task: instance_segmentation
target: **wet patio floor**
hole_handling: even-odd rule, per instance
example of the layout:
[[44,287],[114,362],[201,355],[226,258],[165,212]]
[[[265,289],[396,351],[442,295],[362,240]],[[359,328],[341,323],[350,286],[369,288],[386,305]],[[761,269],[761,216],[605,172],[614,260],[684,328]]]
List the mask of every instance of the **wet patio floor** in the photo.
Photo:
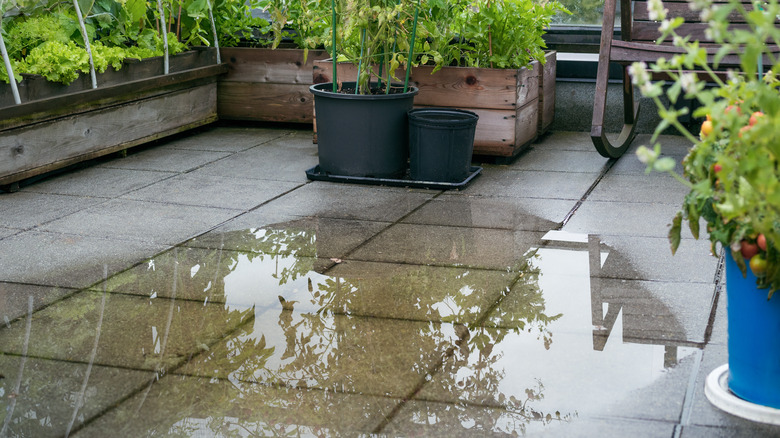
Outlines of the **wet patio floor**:
[[[597,155],[586,132],[549,133],[510,165],[482,164],[484,172],[462,191],[444,191],[307,181],[304,171],[318,163],[310,131],[281,128],[216,125],[130,152],[126,158],[109,157],[24,185],[19,192],[0,195],[0,437],[291,436],[638,436],[643,437],[780,436],[780,428],[751,423],[716,410],[702,394],[707,373],[726,362],[725,304],[718,259],[710,255],[709,243],[685,235],[677,256],[671,256],[665,235],[686,189],[666,175],[649,174],[630,152],[615,162]],[[681,137],[665,137],[665,151],[681,159],[688,146]]]

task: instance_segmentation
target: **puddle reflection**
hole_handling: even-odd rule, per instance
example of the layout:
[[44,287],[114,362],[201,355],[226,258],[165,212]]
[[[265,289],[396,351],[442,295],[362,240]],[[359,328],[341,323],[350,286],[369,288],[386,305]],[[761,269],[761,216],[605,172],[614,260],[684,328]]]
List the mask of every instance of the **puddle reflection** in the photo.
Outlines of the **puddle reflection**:
[[[589,415],[615,414],[614,407],[632,392],[648,387],[694,350],[677,341],[660,342],[656,339],[683,337],[685,330],[666,306],[639,285],[599,277],[605,264],[618,257],[592,236],[550,233],[509,269],[497,270],[319,258],[317,229],[284,225],[225,233],[206,239],[215,245],[192,244],[165,253],[56,304],[13,321],[0,331],[0,403],[3,432],[15,437],[61,436],[72,431],[81,436],[100,436],[118,430],[126,436],[179,435],[231,436],[407,432],[426,426],[459,432],[526,433]],[[82,380],[65,378],[52,371],[58,365],[74,368]]]

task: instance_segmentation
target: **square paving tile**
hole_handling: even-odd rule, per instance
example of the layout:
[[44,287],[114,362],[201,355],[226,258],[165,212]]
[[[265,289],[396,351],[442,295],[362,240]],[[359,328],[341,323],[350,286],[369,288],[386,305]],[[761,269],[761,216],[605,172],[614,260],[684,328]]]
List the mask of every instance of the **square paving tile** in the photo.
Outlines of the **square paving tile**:
[[323,182],[313,182],[281,198],[277,199],[262,207],[262,210],[273,211],[277,213],[300,216],[310,216],[334,218],[389,222],[394,222],[423,204],[437,193],[436,191],[413,190],[391,187],[379,187]]
[[537,417],[541,413],[531,410],[519,411],[457,403],[444,403],[429,401],[411,401],[404,404],[398,413],[381,432],[390,436],[427,437],[505,437],[509,436],[590,438],[596,436],[638,436],[650,438],[667,438],[673,435],[674,424],[662,422],[620,419],[566,418],[556,416],[554,412],[548,416]]
[[686,186],[669,175],[655,173],[649,174],[626,174],[609,172],[598,184],[588,197],[588,200],[597,201],[614,201],[634,203],[672,204],[680,207],[689,190]]
[[[680,204],[623,202],[609,202],[586,200],[578,209],[564,227],[565,231],[590,234],[658,237],[667,237],[673,220],[680,208]],[[686,221],[682,229],[681,237],[686,238],[693,238]],[[700,238],[706,239],[706,222],[702,219],[700,223]]]
[[12,321],[18,318],[27,316],[30,310],[34,312],[40,308],[48,305],[68,295],[75,293],[75,289],[56,287],[39,286],[23,284],[0,282],[0,316],[4,324],[8,324]]
[[349,258],[357,260],[420,264],[431,264],[449,266],[462,266],[514,270],[522,263],[525,253],[542,238],[543,232],[519,231],[409,224],[396,224],[353,253]]
[[172,203],[199,206],[246,210],[256,207],[299,186],[297,183],[270,181],[249,180],[245,179],[188,173],[174,177],[160,183],[151,185],[128,194],[122,197],[128,199]]
[[210,232],[186,242],[184,246],[208,248],[221,248],[260,253],[268,251],[303,256],[329,258],[343,258],[354,249],[390,225],[385,222],[379,222],[318,217],[299,217],[289,216],[287,220],[269,223],[269,217],[261,212],[251,212],[237,218]]
[[115,199],[94,207],[83,210],[47,224],[40,229],[48,231],[110,238],[125,239],[171,245],[179,243],[240,214],[241,210],[171,204],[121,199]]
[[58,194],[91,197],[102,197],[106,198],[117,197],[129,192],[168,178],[175,174],[170,172],[150,171],[126,169],[114,169],[98,167],[90,167],[61,174],[25,187],[21,191],[26,192]]
[[81,236],[29,231],[2,240],[3,249],[0,253],[0,280],[23,283],[76,288],[86,287],[104,278],[104,265],[107,266],[109,275],[141,261],[166,248],[166,245],[153,244],[141,242],[124,241],[88,236]]
[[177,370],[176,373],[211,378],[220,378],[278,386],[321,389],[330,391],[399,398],[408,397],[432,374],[450,345],[453,326],[446,324],[379,318],[368,318],[324,312],[298,312],[296,303],[287,302],[268,309],[255,307],[255,317],[251,324],[244,325],[225,339]]
[[0,348],[4,352],[19,355],[26,349],[28,355],[42,358],[152,371],[171,370],[194,355],[207,350],[224,336],[251,319],[253,315],[249,311],[228,309],[223,305],[213,305],[179,299],[155,298],[83,291],[34,314],[28,339],[26,332],[26,321],[21,319],[0,331]]
[[486,197],[449,195],[437,198],[413,213],[402,221],[406,223],[504,229],[517,230],[544,231],[559,228],[564,218],[575,205],[575,201],[565,200],[543,200],[535,198]]
[[513,170],[530,170],[554,172],[577,173],[598,173],[602,171],[608,160],[600,155],[593,149],[588,151],[570,150],[551,150],[540,147],[535,147],[522,155],[509,166]]
[[0,365],[4,378],[0,379],[0,410],[3,414],[2,429],[4,436],[33,437],[61,437],[82,427],[85,422],[142,387],[154,378],[154,373],[63,361],[53,361],[27,357],[0,354]]
[[589,132],[571,131],[550,131],[531,145],[535,149],[554,150],[569,151],[579,151],[590,152],[595,151]]
[[169,375],[152,385],[149,390],[130,399],[98,418],[78,433],[76,437],[134,436],[360,436],[371,433],[385,416],[389,415],[397,401],[392,399],[301,388],[281,388],[243,382]]
[[212,175],[228,175],[239,178],[301,182],[308,181],[304,171],[318,164],[316,145],[311,145],[311,139],[306,140],[296,136],[288,136],[238,153],[198,169],[196,172]]
[[238,126],[216,126],[207,128],[202,131],[196,131],[192,135],[177,137],[167,142],[165,146],[185,150],[227,152],[239,152],[290,134],[290,130],[284,129],[244,127]]
[[18,229],[0,227],[0,239],[2,239],[17,234],[22,230]]
[[[80,196],[71,196],[19,191],[21,192],[2,194],[0,200],[2,204],[0,218],[0,226],[18,229],[28,229],[48,222],[105,201],[104,199]],[[4,230],[0,228],[0,236],[4,235]]]
[[598,177],[599,173],[572,173],[568,174],[532,170],[516,171],[491,166],[485,167],[481,176],[475,179],[473,183],[463,191],[469,195],[496,196],[505,196],[535,198],[580,200]]
[[177,149],[167,145],[158,145],[140,150],[130,150],[128,155],[123,158],[115,158],[100,165],[101,168],[129,169],[151,171],[160,171],[180,173],[189,171],[230,155],[226,152],[196,151]]

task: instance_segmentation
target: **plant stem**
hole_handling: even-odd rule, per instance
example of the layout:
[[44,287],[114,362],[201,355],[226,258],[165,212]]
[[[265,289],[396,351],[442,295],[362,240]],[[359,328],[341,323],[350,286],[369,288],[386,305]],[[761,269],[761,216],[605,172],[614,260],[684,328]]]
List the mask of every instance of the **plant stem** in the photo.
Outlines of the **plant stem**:
[[[355,93],[353,94],[359,94],[358,92],[361,87],[361,82],[362,82],[361,78],[362,74],[364,51],[365,49],[366,29],[364,28],[361,32],[361,49],[358,66],[358,71],[356,80]],[[370,63],[367,63],[369,69],[370,67]],[[370,80],[369,82],[368,88],[370,88]],[[370,94],[370,91],[367,92]]]

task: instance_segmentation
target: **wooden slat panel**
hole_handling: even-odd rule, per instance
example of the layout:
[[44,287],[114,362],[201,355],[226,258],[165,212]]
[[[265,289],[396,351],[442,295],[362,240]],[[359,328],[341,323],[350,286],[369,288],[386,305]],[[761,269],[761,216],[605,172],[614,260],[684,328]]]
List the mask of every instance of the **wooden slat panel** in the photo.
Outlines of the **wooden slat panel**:
[[76,162],[145,142],[193,126],[215,120],[217,100],[216,84],[212,83],[151,98],[58,119],[4,132],[0,139],[0,156],[6,157],[0,163],[0,184],[6,184]]
[[309,85],[232,82],[220,82],[218,89],[218,112],[220,119],[237,120],[249,120],[279,122],[308,123],[313,123],[313,96],[309,90]]
[[[658,29],[661,23],[653,22],[634,21],[633,25],[632,36],[633,41],[654,41],[658,39],[660,35]],[[702,42],[710,41],[706,36],[705,32],[708,26],[704,23],[683,23],[677,30],[678,35],[690,35],[692,40],[698,40]],[[747,29],[747,25],[743,24],[735,24],[728,27],[731,29]]]
[[228,62],[229,72],[221,81],[254,82],[291,84],[312,84],[312,78],[311,71],[314,61],[323,59],[328,56],[325,50],[309,50],[305,64],[303,50],[297,49],[234,48],[222,48],[221,53],[224,61]]
[[[612,49],[610,53],[610,57],[611,61],[629,63],[639,61],[644,61],[648,63],[654,62],[663,57],[668,59],[677,54],[684,53],[681,49],[668,45],[659,45],[636,42],[626,42],[615,40],[612,44]],[[731,66],[738,65],[739,59],[738,54],[732,54],[724,57],[721,61],[721,66]],[[712,55],[716,52],[717,48],[708,49],[710,59],[712,59]]]
[[[678,2],[663,1],[664,7],[669,11],[667,15],[670,17],[683,17],[685,21],[691,23],[696,22],[700,22],[700,11],[691,10],[688,1]],[[635,21],[649,21],[647,7],[648,1],[635,1],[633,13]],[[728,21],[732,23],[744,23],[745,19],[743,15],[737,12],[732,12],[728,17]],[[752,10],[752,5],[746,4],[746,10]]]

